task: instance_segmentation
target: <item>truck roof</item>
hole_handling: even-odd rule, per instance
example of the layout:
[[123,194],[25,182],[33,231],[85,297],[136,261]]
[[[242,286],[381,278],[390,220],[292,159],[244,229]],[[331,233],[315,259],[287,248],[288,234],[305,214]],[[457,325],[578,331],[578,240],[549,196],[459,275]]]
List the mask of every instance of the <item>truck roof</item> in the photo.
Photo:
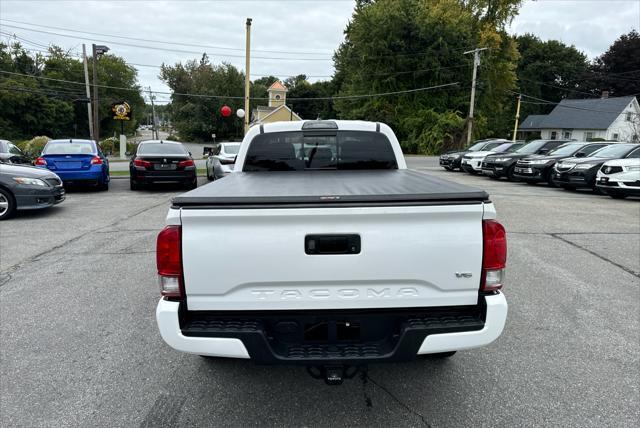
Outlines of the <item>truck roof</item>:
[[322,170],[270,172],[235,172],[225,178],[179,196],[173,199],[174,207],[229,208],[296,207],[386,205],[419,205],[477,203],[488,201],[489,196],[484,190],[444,180],[415,170],[399,169],[395,170],[358,170],[350,171]]

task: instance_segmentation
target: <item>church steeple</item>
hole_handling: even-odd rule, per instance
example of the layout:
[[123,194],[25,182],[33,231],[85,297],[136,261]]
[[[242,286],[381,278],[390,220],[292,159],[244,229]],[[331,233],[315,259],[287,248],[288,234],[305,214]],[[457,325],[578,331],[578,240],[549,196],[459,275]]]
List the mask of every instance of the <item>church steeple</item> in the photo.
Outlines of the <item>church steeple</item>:
[[269,99],[268,103],[269,107],[279,107],[285,104],[286,100],[287,89],[278,79],[268,88]]

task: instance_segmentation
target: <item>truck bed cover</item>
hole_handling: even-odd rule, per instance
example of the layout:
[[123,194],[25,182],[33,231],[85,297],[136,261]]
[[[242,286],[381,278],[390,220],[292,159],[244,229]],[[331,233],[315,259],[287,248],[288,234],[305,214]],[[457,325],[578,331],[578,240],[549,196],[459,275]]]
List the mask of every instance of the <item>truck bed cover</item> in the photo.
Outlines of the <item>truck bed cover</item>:
[[489,195],[483,190],[438,178],[418,171],[401,169],[397,170],[363,170],[347,171],[325,170],[274,172],[235,172],[225,178],[181,195],[173,199],[173,207],[212,208],[246,208],[270,206],[283,207],[299,206],[304,207],[333,205],[350,206],[400,204],[414,205],[435,204],[467,204],[488,201]]

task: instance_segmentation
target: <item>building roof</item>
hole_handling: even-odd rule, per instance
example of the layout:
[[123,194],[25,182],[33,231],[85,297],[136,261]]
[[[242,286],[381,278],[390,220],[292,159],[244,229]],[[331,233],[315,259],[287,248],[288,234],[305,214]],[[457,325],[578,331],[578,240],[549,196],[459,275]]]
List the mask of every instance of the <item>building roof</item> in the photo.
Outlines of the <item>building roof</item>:
[[529,115],[519,126],[519,130],[525,131],[528,130],[537,130],[541,129],[543,121],[549,115]]
[[282,91],[287,92],[287,88],[278,80],[276,80],[268,89],[268,91]]
[[607,129],[614,121],[635,98],[634,96],[592,99],[563,99],[554,109],[550,114],[544,117],[538,129]]

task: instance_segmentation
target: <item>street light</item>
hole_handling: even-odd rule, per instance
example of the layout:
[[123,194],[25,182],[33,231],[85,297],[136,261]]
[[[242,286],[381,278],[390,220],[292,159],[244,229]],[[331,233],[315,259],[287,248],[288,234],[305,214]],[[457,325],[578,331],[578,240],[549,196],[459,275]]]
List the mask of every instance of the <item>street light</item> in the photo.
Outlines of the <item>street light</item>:
[[105,54],[111,49],[104,45],[100,45],[92,44],[93,69],[93,73],[94,105],[93,111],[94,131],[94,137],[97,143],[99,140],[99,109],[98,88],[97,65],[97,61],[98,57]]

